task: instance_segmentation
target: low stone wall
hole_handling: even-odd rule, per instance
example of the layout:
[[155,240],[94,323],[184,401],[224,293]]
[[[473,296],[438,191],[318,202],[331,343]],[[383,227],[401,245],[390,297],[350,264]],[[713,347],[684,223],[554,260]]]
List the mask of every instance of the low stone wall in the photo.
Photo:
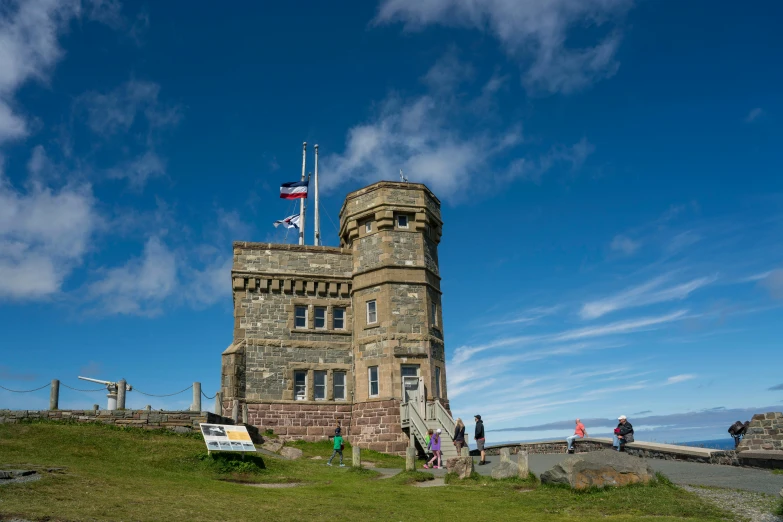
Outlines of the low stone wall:
[[248,423],[262,430],[270,429],[283,441],[303,440],[311,442],[323,440],[334,433],[335,424],[338,419],[343,427],[343,434],[346,435],[346,429],[350,423],[351,405],[340,405],[332,403],[321,403],[305,401],[299,403],[283,403],[247,404],[248,414]]
[[[744,465],[738,458],[735,451],[706,450],[699,448],[691,448],[683,446],[666,445],[651,443],[638,442],[626,444],[625,450],[628,454],[644,458],[728,465]],[[492,446],[485,452],[489,455],[498,455],[502,448],[509,448],[513,455],[524,449],[529,454],[550,454],[565,453],[568,443],[564,440]],[[613,448],[611,439],[577,439],[574,444],[575,453],[584,453]]]
[[779,412],[769,412],[760,414],[753,416],[746,434],[737,449],[740,452],[748,450],[756,451],[761,450],[771,451],[774,450],[783,450],[783,413]]
[[[187,433],[199,430],[199,423],[228,424],[235,424],[231,419],[208,412],[178,411],[118,410],[0,410],[0,423],[13,423],[28,422],[38,420],[85,423],[100,423],[113,425],[121,427],[133,427],[151,430],[162,429],[167,429],[181,433]],[[261,438],[257,430],[252,426],[248,426],[248,431],[255,442],[260,442]]]

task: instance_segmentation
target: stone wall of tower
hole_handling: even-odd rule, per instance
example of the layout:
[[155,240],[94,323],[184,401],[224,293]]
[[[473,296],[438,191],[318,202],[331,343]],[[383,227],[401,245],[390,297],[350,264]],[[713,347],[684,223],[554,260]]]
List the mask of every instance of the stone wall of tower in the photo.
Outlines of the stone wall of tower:
[[[356,381],[354,412],[363,411],[370,416],[355,426],[358,442],[389,452],[397,452],[408,439],[399,428],[399,411],[393,412],[403,398],[402,373],[403,366],[416,365],[427,386],[429,400],[438,394],[448,404],[447,397],[440,298],[440,284],[437,249],[442,227],[438,200],[424,185],[381,182],[348,195],[341,211],[341,241],[344,248],[350,248],[353,253],[354,361]],[[396,414],[396,429],[380,432],[376,423],[366,419],[383,410],[388,421]],[[378,368],[378,395],[371,394],[368,372],[373,366]],[[376,302],[377,322],[368,323],[367,304],[370,300]],[[440,387],[436,383],[436,367],[440,368]]]

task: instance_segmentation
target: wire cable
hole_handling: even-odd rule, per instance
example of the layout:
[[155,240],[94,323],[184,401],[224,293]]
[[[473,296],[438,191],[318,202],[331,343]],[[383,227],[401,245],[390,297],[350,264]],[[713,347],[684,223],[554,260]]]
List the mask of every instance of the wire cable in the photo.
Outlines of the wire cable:
[[97,389],[80,389],[74,388],[62,382],[61,381],[60,385],[65,387],[74,391],[83,392],[96,392],[103,391],[107,389],[106,387],[102,387]]
[[0,385],[0,388],[7,391],[17,393],[28,393],[37,391],[45,388],[52,385],[49,383],[47,384],[42,386],[38,388],[30,390],[16,390],[10,389]]
[[192,388],[194,386],[192,385],[191,385],[186,388],[182,390],[175,393],[157,395],[159,394],[152,394],[143,392],[135,388],[134,389],[133,391],[135,391],[143,395],[153,397],[167,397],[177,395],[186,391]]

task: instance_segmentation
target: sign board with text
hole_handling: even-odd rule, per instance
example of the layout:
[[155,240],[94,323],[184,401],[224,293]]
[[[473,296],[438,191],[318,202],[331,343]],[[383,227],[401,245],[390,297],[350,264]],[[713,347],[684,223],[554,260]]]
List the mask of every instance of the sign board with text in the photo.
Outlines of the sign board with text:
[[245,426],[210,424],[201,423],[200,426],[208,451],[256,452],[256,449],[248,432]]

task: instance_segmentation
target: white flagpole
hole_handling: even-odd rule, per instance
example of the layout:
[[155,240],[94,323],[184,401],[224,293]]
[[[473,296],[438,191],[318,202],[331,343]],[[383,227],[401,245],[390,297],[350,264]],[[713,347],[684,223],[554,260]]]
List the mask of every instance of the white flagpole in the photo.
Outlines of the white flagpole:
[[[305,225],[306,199],[302,198],[304,199],[300,199],[300,217],[299,240],[299,245],[305,245],[305,235],[304,237]],[[303,142],[302,170],[301,179],[302,183],[306,180],[305,176],[306,150],[306,142]]]
[[315,165],[314,184],[315,196],[314,219],[314,245],[319,247],[321,243],[320,238],[320,229],[319,206],[318,176],[318,146],[316,143],[315,148]]

